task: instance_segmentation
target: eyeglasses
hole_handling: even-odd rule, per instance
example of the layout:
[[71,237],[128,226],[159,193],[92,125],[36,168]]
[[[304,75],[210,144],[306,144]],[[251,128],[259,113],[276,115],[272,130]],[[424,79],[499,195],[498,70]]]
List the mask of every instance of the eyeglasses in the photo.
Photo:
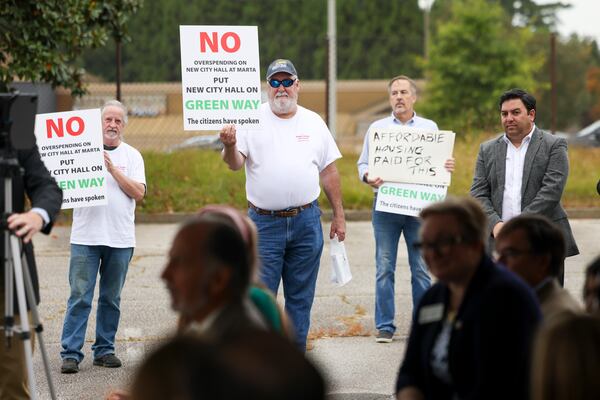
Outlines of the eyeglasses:
[[286,88],[291,87],[295,81],[295,79],[287,78],[288,79],[279,80],[275,79],[271,79],[268,81],[270,86],[273,88],[278,88],[282,85]]
[[432,251],[438,254],[444,254],[448,253],[451,249],[451,247],[458,244],[465,243],[464,238],[458,236],[454,237],[441,238],[435,241],[429,242],[417,242],[412,245],[417,250],[423,253],[427,251]]
[[522,250],[511,248],[507,248],[507,249],[500,251],[494,251],[492,255],[493,255],[494,260],[498,261],[503,260],[513,259],[521,256],[524,255],[534,253],[530,250]]

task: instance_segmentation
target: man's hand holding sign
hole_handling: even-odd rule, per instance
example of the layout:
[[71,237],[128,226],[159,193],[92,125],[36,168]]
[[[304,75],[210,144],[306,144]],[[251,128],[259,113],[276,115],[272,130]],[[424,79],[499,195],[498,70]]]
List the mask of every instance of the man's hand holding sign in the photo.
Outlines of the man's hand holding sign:
[[403,126],[374,127],[368,132],[369,148],[369,172],[364,173],[363,180],[378,191],[376,210],[415,216],[417,216],[421,209],[431,203],[445,198],[451,175],[455,166],[455,161],[452,157],[452,150],[455,136],[453,132],[417,129]]

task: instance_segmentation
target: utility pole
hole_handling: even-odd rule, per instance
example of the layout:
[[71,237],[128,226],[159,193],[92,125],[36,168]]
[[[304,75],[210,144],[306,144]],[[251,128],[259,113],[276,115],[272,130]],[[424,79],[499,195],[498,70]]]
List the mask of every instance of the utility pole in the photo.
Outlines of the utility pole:
[[328,26],[327,32],[328,52],[328,56],[327,58],[328,64],[326,84],[326,118],[329,129],[335,139],[337,137],[336,130],[337,102],[336,90],[337,74],[336,37],[336,0],[328,0],[327,6]]
[[121,42],[119,39],[115,39],[116,55],[116,100],[121,101]]
[[556,76],[556,34],[551,32],[550,39],[550,46],[551,50],[550,63],[550,69],[551,91],[551,130],[552,134],[555,134],[556,130],[557,99]]
[[430,20],[429,15],[430,17],[430,11],[435,0],[419,0],[418,3],[419,8],[424,11],[424,57],[427,62],[429,59],[429,53],[430,31]]

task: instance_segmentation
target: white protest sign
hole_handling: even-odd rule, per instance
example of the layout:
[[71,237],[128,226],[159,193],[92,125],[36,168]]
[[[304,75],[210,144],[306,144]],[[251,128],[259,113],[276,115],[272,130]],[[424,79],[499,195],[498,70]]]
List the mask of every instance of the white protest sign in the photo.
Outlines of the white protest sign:
[[400,126],[389,126],[381,128],[371,128],[368,133],[369,145],[369,177],[381,177],[385,182],[393,182],[450,185],[451,175],[444,167],[445,161],[452,157],[455,135],[452,131],[431,131]]
[[35,135],[42,160],[49,171],[63,191],[63,198],[62,209],[103,205],[107,204],[106,186],[101,119],[101,109],[91,109],[67,112],[43,114],[36,115],[35,128]]
[[184,130],[220,130],[224,124],[234,124],[248,128],[259,127],[259,108],[261,103],[258,35],[257,26],[180,26],[180,33],[182,80],[183,116]]
[[377,195],[376,210],[380,211],[413,216],[418,216],[421,210],[433,203],[444,200],[447,194],[448,187],[443,185],[426,185],[418,184],[396,183],[388,182],[379,187]]

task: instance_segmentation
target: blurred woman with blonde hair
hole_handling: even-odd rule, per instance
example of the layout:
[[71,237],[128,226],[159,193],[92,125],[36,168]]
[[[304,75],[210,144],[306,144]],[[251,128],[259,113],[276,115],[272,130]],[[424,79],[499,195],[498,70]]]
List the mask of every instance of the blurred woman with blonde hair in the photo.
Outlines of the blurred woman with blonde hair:
[[538,334],[534,347],[534,353],[532,365],[532,400],[600,400],[600,318],[595,316],[565,313],[543,326]]

